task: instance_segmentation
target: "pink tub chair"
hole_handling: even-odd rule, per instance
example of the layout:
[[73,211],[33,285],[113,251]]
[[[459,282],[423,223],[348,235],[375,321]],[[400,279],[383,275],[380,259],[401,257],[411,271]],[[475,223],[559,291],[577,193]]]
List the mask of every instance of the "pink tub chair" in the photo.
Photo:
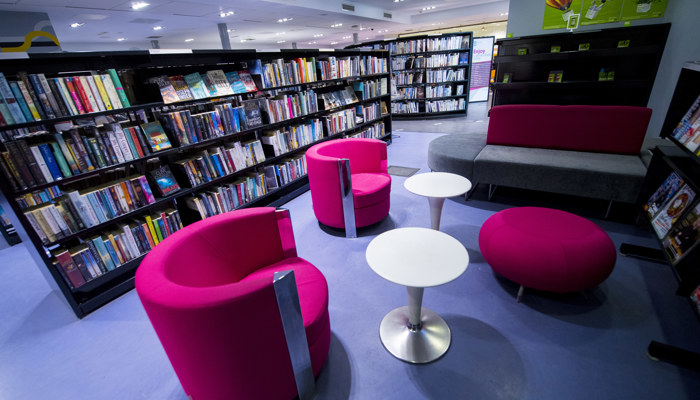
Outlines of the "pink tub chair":
[[344,228],[348,237],[357,237],[356,228],[370,225],[380,221],[388,215],[390,207],[391,178],[387,172],[387,146],[385,142],[375,139],[356,139],[352,138],[326,141],[310,148],[306,154],[309,182],[315,216],[322,224],[336,228]]
[[[328,289],[326,280],[318,269],[297,255],[289,212],[268,207],[238,210],[211,217],[188,226],[169,237],[148,254],[136,271],[135,284],[138,295],[186,394],[195,400],[226,399],[292,399],[308,390],[300,386],[303,382],[312,386],[328,355],[331,335],[328,310]],[[273,284],[273,274],[290,270],[294,272],[284,277],[282,283],[291,275],[291,291],[298,294],[298,299],[280,294],[277,281]],[[290,305],[296,316],[296,336],[289,330],[295,323],[285,311]]]

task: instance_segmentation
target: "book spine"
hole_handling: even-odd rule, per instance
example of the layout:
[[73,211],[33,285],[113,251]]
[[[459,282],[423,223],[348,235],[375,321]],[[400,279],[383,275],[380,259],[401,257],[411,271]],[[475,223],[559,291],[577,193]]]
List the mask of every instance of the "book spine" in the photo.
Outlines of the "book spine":
[[51,142],[50,144],[52,152],[61,172],[64,177],[70,177],[73,175],[72,171],[69,167],[66,159],[63,153],[60,148],[59,144],[55,142]]
[[79,82],[82,88],[88,103],[93,112],[101,111],[92,92],[88,81],[85,76],[76,76],[76,78]]
[[[17,73],[17,75],[20,79],[22,83],[20,86],[20,88],[24,87],[26,90],[31,100],[31,104],[28,100],[28,104],[33,114],[35,109],[37,114],[33,116],[35,120],[43,120],[48,118],[44,111],[37,94],[33,86],[27,73],[22,71]],[[34,105],[34,109],[32,109],[32,104]]]
[[80,113],[67,86],[66,83],[65,78],[57,78],[53,78],[65,103],[69,110],[71,115],[79,115]]
[[89,88],[90,93],[99,111],[107,111],[106,107],[102,99],[98,89],[93,75],[90,75],[81,77],[81,79],[84,79],[87,84]]
[[108,269],[104,263],[101,255],[97,247],[92,240],[86,240],[85,242],[88,248],[94,261],[102,274],[108,271]]
[[115,264],[115,268],[122,264],[123,263],[121,259],[119,257],[115,248],[114,247],[113,242],[108,239],[103,239],[103,242],[105,247],[111,258]]
[[46,183],[53,182],[53,177],[51,173],[48,168],[41,151],[38,146],[28,146],[33,156],[36,161],[40,171]]
[[33,120],[37,121],[41,119],[41,117],[37,110],[35,105],[24,82],[20,80],[21,81],[14,82],[20,90],[22,98],[23,98],[30,113],[32,119],[26,119],[29,121]]
[[69,116],[73,115],[70,109],[66,103],[62,92],[58,86],[54,79],[46,79],[48,85],[54,98],[58,108],[60,110],[61,116]]
[[16,123],[23,123],[27,122],[27,121],[21,107],[12,90],[6,78],[2,72],[0,72],[0,93],[3,97],[3,101],[7,104],[8,109]]
[[123,108],[121,101],[118,95],[112,80],[109,74],[104,74],[100,76],[110,101],[114,109]]
[[39,100],[39,103],[44,110],[44,111],[48,119],[56,118],[56,115],[49,102],[48,97],[44,90],[39,78],[36,74],[28,74],[29,78],[32,85],[36,93]]
[[75,85],[73,78],[69,77],[65,77],[65,84],[70,94],[74,104],[78,112],[78,114],[82,114],[87,113],[85,109],[78,93],[78,90]]
[[110,130],[105,132],[106,135],[109,140],[112,149],[114,153],[118,163],[122,163],[126,161],[120,149],[120,146],[118,140],[114,131]]
[[56,97],[54,95],[44,74],[36,74],[39,80],[39,82],[42,87],[50,105],[56,117],[62,117],[68,115],[62,113],[57,101]]
[[111,110],[114,108],[111,102],[104,85],[100,75],[93,74],[92,77],[98,92],[104,104],[106,110]]
[[82,137],[77,129],[70,129],[69,133],[72,139],[73,145],[78,154],[78,160],[82,171],[91,171],[95,169],[95,168],[82,141]]
[[134,147],[137,153],[140,158],[144,157],[146,155],[143,149],[143,146],[139,138],[139,136],[137,132],[137,127],[129,127],[124,129],[127,131],[125,132],[129,134],[134,145]]
[[114,134],[116,138],[119,147],[125,161],[130,161],[134,159],[134,155],[132,153],[126,136],[119,123],[112,124]]
[[102,261],[108,271],[116,269],[115,263],[106,247],[103,238],[98,236],[98,237],[91,239],[93,244],[97,250]]
[[123,107],[130,107],[130,103],[127,97],[119,77],[115,69],[109,69],[108,72],[121,103]]
[[58,267],[62,269],[70,284],[75,288],[79,287],[86,283],[84,278],[78,269],[74,261],[67,250],[55,256],[57,263]]
[[88,98],[87,94],[79,76],[76,76],[72,78],[73,85],[75,86],[78,95],[82,103],[84,109],[87,113],[91,113],[95,111],[92,106]]
[[15,143],[27,165],[32,176],[33,176],[35,183],[40,185],[46,183],[38,164],[38,160],[35,159],[25,139],[15,140]]

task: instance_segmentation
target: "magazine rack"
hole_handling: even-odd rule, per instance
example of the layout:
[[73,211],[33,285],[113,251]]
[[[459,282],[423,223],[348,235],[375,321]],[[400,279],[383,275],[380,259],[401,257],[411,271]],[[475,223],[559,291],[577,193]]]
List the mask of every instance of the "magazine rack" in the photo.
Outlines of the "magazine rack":
[[[661,250],[641,247],[623,243],[619,249],[622,254],[669,263],[679,283],[676,294],[687,298],[693,305],[696,315],[700,315],[700,301],[697,297],[700,292],[700,271],[697,267],[700,261],[700,158],[690,139],[700,137],[700,122],[693,127],[693,117],[700,120],[700,62],[685,63],[682,69],[660,135],[676,145],[658,146],[653,150],[644,185],[639,197],[639,218],[650,225],[653,233],[661,242]],[[649,344],[648,353],[651,358],[667,361],[686,368],[700,370],[700,354],[653,341]],[[684,140],[683,135],[689,136]]]

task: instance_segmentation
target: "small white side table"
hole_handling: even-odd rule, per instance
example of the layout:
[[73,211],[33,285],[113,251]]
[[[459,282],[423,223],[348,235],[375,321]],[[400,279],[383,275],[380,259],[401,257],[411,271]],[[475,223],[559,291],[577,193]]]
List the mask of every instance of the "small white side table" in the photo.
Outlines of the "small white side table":
[[439,230],[442,208],[446,198],[458,196],[465,194],[471,189],[472,185],[468,179],[456,174],[441,172],[431,172],[427,173],[417,174],[406,179],[403,186],[412,193],[428,198],[430,210],[431,226],[432,229]]
[[381,234],[372,240],[366,249],[366,258],[369,265],[378,275],[394,283],[407,286],[408,306],[400,307],[388,313],[383,319],[380,325],[380,338],[386,349],[397,358],[412,363],[426,363],[438,359],[448,350],[451,340],[450,330],[446,322],[437,313],[422,306],[424,288],[445,284],[459,277],[467,268],[469,261],[468,252],[460,242],[447,234],[436,230],[425,228],[398,228]]

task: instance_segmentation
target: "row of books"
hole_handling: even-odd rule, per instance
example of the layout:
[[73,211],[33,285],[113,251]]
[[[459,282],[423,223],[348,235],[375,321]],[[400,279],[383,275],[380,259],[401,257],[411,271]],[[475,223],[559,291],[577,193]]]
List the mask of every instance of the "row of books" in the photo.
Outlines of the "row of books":
[[5,143],[7,151],[3,152],[0,167],[15,190],[26,189],[34,186],[58,181],[62,179],[101,168],[134,160],[171,147],[169,140],[158,122],[122,127],[119,122],[97,126],[74,126],[66,132],[41,135],[42,143],[29,145],[26,139],[9,141]]
[[466,102],[464,98],[459,98],[461,99],[457,99],[434,101],[426,101],[426,112],[442,112],[464,110],[466,109]]
[[420,112],[419,107],[419,103],[417,102],[407,101],[409,102],[392,102],[391,106],[393,114],[401,114],[416,113]]
[[417,72],[411,72],[395,73],[392,78],[393,84],[396,85],[408,85],[415,84],[423,82],[423,77],[424,75],[422,70]]
[[182,223],[178,211],[174,209],[168,209],[160,213],[145,216],[144,220],[134,220],[130,223],[122,225],[116,229],[107,233],[84,239],[83,244],[67,249],[60,247],[52,251],[55,261],[54,265],[62,275],[70,288],[76,289],[88,282],[142,255],[147,253],[163,240],[173,233],[182,228]]
[[261,64],[259,59],[253,62],[254,67],[251,67],[251,73],[261,76],[261,88],[269,88],[302,84],[316,81],[316,62],[314,57],[307,58],[298,58],[287,61],[280,59],[273,60],[269,63]]
[[381,79],[362,81],[353,82],[353,88],[356,93],[360,93],[362,99],[364,100],[381,96],[388,94],[388,82],[387,78],[381,78]]
[[378,118],[383,115],[383,111],[379,102],[360,106],[356,108],[358,114],[363,116],[364,121],[370,121]]
[[404,41],[398,42],[391,42],[389,45],[389,49],[391,54],[397,54],[416,53],[425,51],[425,39],[417,39],[415,40]]
[[317,141],[324,137],[322,122],[317,118],[300,124],[263,132],[261,138],[264,150],[269,154],[276,156],[280,156],[300,147],[308,145]]
[[332,113],[324,117],[324,124],[329,135],[330,136],[355,127],[357,126],[357,114],[356,109],[352,108]]
[[110,69],[105,73],[101,74],[95,73],[87,75],[63,76],[48,78],[43,74],[28,74],[24,72],[19,72],[16,80],[8,80],[4,74],[0,73],[0,92],[2,99],[0,106],[0,126],[80,115],[87,113],[112,110],[131,106],[116,70]]
[[427,70],[427,83],[437,83],[458,81],[462,81],[466,79],[466,70],[463,68],[453,70],[452,69],[446,70]]
[[671,136],[686,147],[690,151],[700,155],[700,95],[699,95],[684,115],[681,120],[673,131]]
[[352,86],[347,86],[343,90],[331,91],[333,92],[320,93],[319,96],[323,101],[324,109],[327,110],[338,107],[358,102],[358,99]]
[[176,161],[172,164],[174,169],[182,176],[186,176],[190,187],[194,187],[213,180],[265,161],[265,156],[261,142],[258,140],[252,140],[243,143],[239,142],[230,143],[223,146],[215,146],[201,151],[188,158]]
[[425,68],[426,64],[426,59],[421,56],[416,57],[414,56],[406,56],[402,57],[392,57],[391,61],[392,63],[392,71],[411,69]]
[[459,49],[469,49],[471,39],[469,35],[462,36],[455,36],[436,38],[430,38],[426,39],[426,51],[437,51]]
[[49,203],[27,209],[24,214],[44,244],[51,243],[91,227],[98,225],[156,202],[152,191],[145,175],[131,177],[117,182],[110,182],[97,187],[78,191],[71,191]]
[[446,97],[454,95],[462,95],[464,92],[464,85],[458,85],[455,87],[455,91],[453,94],[453,85],[443,85],[439,86],[426,86],[426,97],[429,98],[442,97]]
[[331,56],[326,59],[317,61],[317,67],[321,80],[327,80],[374,74],[388,73],[388,65],[386,59],[373,56],[359,56],[337,57]]
[[269,123],[275,123],[284,121],[289,119],[303,116],[317,112],[319,110],[317,94],[313,90],[309,90],[297,92],[292,94],[281,94],[271,98],[266,97],[255,99],[258,103],[262,111],[267,114]]
[[55,199],[63,195],[63,193],[58,186],[50,186],[50,187],[39,190],[34,191],[20,195],[15,197],[15,200],[20,208],[20,209],[24,209],[41,204],[50,202]]
[[233,210],[267,193],[264,174],[255,172],[240,178],[232,183],[209,189],[196,195],[189,197],[185,200],[186,205],[191,209],[198,212],[202,219]]
[[428,58],[426,58],[426,62],[425,66],[429,68],[438,67],[443,67],[463,65],[468,64],[468,60],[469,54],[467,51],[462,53],[438,54],[433,55]]
[[211,70],[204,73],[195,72],[187,75],[182,75],[168,76],[164,75],[151,78],[149,82],[157,85],[164,103],[168,104],[181,101],[185,101],[253,92],[257,91],[257,87],[248,70],[223,72],[223,70]]
[[288,184],[293,181],[307,174],[306,159],[305,154],[301,154],[284,160],[279,164],[265,166],[264,171],[265,181],[266,187],[268,192]]
[[425,90],[424,86],[415,86],[413,87],[404,87],[396,88],[396,94],[408,99],[421,99],[425,97]]
[[371,138],[378,139],[382,138],[385,134],[385,126],[383,122],[378,122],[374,124],[361,131],[353,133],[347,136],[349,138]]

